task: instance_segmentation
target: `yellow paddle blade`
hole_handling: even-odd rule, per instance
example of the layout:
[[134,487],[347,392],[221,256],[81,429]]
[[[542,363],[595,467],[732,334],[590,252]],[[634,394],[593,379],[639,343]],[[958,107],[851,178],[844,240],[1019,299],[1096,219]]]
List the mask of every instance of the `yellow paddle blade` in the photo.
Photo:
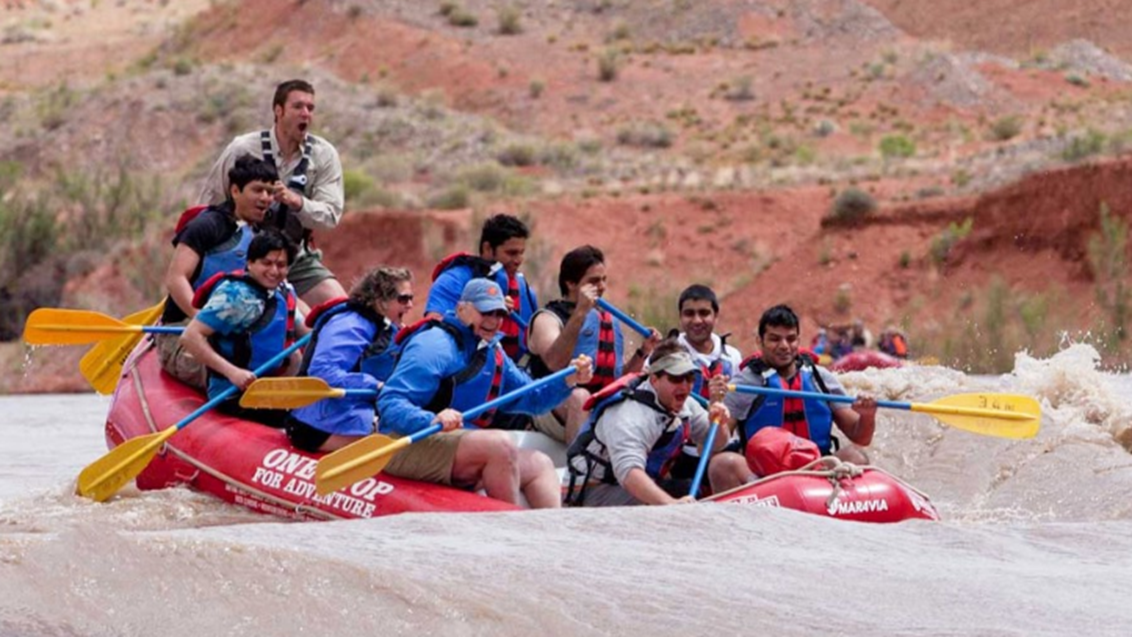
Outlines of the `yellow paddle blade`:
[[293,377],[291,378],[268,378],[258,379],[252,383],[242,396],[239,403],[241,407],[248,408],[281,409],[293,409],[305,406],[327,398],[338,398],[345,395],[345,390],[332,388],[321,378],[309,377]]
[[23,338],[29,345],[78,345],[87,344],[129,333],[142,331],[142,326],[126,324],[112,317],[94,311],[47,308],[39,308],[31,313],[26,321]]
[[380,434],[374,434],[359,440],[320,459],[317,465],[315,479],[317,492],[322,496],[377,474],[382,471],[391,459],[394,453],[410,445],[412,441],[410,436],[396,439]]
[[160,432],[134,438],[123,443],[83,469],[79,476],[76,490],[79,495],[100,502],[105,501],[144,470],[158,450],[167,439],[177,432],[178,428],[174,426]]
[[[143,335],[139,332],[99,342],[84,355],[80,362],[80,373],[97,392],[103,394],[113,393],[121,374],[126,359],[141,340]],[[159,320],[164,310],[165,301],[163,300],[156,305],[124,317],[123,322],[134,325],[152,325]]]
[[1020,395],[989,393],[973,393],[948,396],[929,403],[911,403],[911,411],[930,413],[942,422],[953,427],[980,434],[1015,439],[1033,438],[1040,428],[1041,416],[1040,404],[1032,397]]

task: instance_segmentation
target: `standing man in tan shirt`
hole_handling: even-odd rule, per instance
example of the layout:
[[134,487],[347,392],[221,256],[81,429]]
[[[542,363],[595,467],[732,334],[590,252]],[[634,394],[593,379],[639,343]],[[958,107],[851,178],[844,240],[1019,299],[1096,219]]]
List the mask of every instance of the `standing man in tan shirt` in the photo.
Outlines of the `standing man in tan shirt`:
[[310,133],[315,106],[313,86],[304,80],[288,80],[277,86],[273,100],[274,126],[267,130],[248,133],[234,138],[211,169],[200,197],[201,203],[214,204],[223,202],[228,189],[227,174],[238,156],[249,154],[274,162],[281,180],[274,187],[274,202],[266,223],[280,228],[286,236],[300,246],[299,255],[290,269],[288,279],[302,300],[312,307],[331,299],[347,295],[344,288],[322,263],[320,251],[313,249],[310,232],[315,229],[333,229],[340,221],[344,206],[343,174],[338,153],[331,143]]

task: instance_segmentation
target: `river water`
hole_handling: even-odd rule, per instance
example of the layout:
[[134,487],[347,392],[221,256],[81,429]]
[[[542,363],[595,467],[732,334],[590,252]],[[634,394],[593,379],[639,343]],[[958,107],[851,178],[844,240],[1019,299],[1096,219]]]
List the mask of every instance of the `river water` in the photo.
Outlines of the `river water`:
[[947,428],[928,416],[899,411],[882,411],[872,452],[876,463],[931,495],[945,520],[882,525],[857,524],[769,508],[703,505],[611,510],[573,510],[488,514],[413,514],[363,521],[291,524],[236,508],[183,489],[141,493],[131,486],[109,503],[94,504],[71,495],[77,471],[106,451],[101,429],[109,401],[96,395],[0,397],[0,431],[4,452],[0,468],[0,636],[197,635],[822,635],[1129,635],[1132,631],[1132,503],[1132,457],[1118,442],[1132,435],[1129,377],[1098,372],[1094,350],[1078,344],[1045,361],[1018,354],[1012,375],[980,379],[938,367],[864,371],[841,376],[849,389],[895,400],[928,401],[952,393],[980,390],[1030,394],[1043,404],[1043,430],[1031,441],[1002,440]]

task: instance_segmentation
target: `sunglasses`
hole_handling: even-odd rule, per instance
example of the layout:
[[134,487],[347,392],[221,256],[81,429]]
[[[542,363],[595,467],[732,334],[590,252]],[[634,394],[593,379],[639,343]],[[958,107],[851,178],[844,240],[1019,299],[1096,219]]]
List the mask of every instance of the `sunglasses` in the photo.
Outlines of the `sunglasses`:
[[672,384],[694,384],[696,376],[696,372],[691,372],[687,374],[677,376],[666,373],[662,373]]
[[408,304],[414,300],[414,295],[410,293],[411,294],[401,294],[396,297],[397,301],[403,304]]

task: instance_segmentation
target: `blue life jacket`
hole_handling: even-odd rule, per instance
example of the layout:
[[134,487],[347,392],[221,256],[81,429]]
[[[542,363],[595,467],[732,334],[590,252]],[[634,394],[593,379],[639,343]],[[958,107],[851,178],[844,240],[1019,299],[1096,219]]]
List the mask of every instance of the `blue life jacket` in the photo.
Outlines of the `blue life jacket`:
[[[593,308],[587,315],[580,332],[571,358],[584,354],[590,357],[594,364],[593,380],[582,387],[593,393],[598,393],[604,388],[623,376],[623,367],[624,340],[620,321],[610,315],[612,330],[611,338],[602,341],[602,312]],[[576,305],[573,301],[557,300],[548,303],[544,311],[549,311],[559,318],[563,325],[568,321]],[[553,373],[538,356],[531,355],[530,360],[530,371],[533,377],[540,378]]]
[[233,235],[201,256],[199,274],[191,283],[194,290],[220,273],[231,272],[244,269],[247,261],[247,251],[250,244],[255,235],[255,231],[249,223],[240,226]]
[[[789,399],[783,396],[759,394],[753,402],[747,414],[739,420],[738,429],[742,446],[744,450],[748,440],[759,430],[766,427],[782,427],[801,437],[806,438],[816,443],[823,455],[830,454],[832,446],[832,412],[828,402],[814,399]],[[807,355],[800,355],[797,361],[797,372],[795,379],[800,380],[800,386],[793,388],[809,392],[830,393]],[[754,357],[743,363],[744,368],[750,369],[764,379],[764,386],[772,388],[788,388],[786,383],[774,369],[765,366],[760,359]],[[785,407],[787,400],[799,400],[802,404],[802,411],[787,413]]]
[[[263,313],[249,328],[237,334],[225,335],[214,333],[208,341],[220,355],[233,364],[244,369],[257,369],[286,348],[294,340],[295,295],[288,284],[271,291],[266,290],[242,271],[227,273],[219,273],[203,283],[194,296],[193,307],[203,308],[211,295],[221,281],[229,280],[245,282],[265,303]],[[225,376],[209,368],[208,396],[212,398],[232,386]]]
[[[607,409],[626,400],[635,400],[672,420],[673,415],[657,402],[656,395],[639,387],[648,378],[628,373],[592,396],[585,406],[590,409],[590,415],[567,452],[567,465],[571,476],[566,498],[567,504],[577,504],[584,501],[584,493],[596,466],[602,466],[603,474],[600,481],[604,484],[618,484],[605,444],[596,436],[596,425]],[[673,464],[679,456],[684,445],[690,440],[691,429],[690,422],[681,422],[678,426],[665,430],[647,453],[645,471],[655,481],[666,479]],[[585,457],[585,471],[580,470],[572,460],[579,456]]]
[[[503,335],[500,341],[506,353],[517,363],[521,363],[529,352],[527,343],[530,320],[539,307],[536,296],[522,273],[517,273],[516,278],[518,298],[514,300],[515,311],[523,322],[519,323],[509,314],[504,320],[500,330]],[[459,268],[466,269],[466,274],[455,281],[460,289],[450,291],[457,297],[464,286],[472,278],[486,278],[494,281],[498,284],[505,295],[510,295],[510,279],[502,264],[465,252],[450,255],[437,264],[432,274],[434,285],[443,273]],[[446,307],[430,294],[427,310],[442,313],[455,309],[455,307]],[[452,283],[442,283],[442,285],[452,285]]]
[[[463,412],[499,397],[502,386],[504,368],[506,364],[506,355],[498,340],[485,347],[478,347],[462,369],[454,375],[441,379],[439,388],[423,409],[436,414],[448,407]],[[426,318],[401,330],[394,339],[399,352],[403,352],[411,338],[431,328],[442,329],[454,340],[459,350],[464,351],[465,335],[455,326],[442,319]],[[490,426],[497,410],[492,409],[471,421],[464,420],[464,428],[486,428]]]
[[710,400],[710,389],[708,381],[717,376],[723,375],[732,378],[736,371],[730,358],[726,356],[727,350],[726,339],[730,334],[721,336],[720,356],[709,365],[699,365],[692,392]]

